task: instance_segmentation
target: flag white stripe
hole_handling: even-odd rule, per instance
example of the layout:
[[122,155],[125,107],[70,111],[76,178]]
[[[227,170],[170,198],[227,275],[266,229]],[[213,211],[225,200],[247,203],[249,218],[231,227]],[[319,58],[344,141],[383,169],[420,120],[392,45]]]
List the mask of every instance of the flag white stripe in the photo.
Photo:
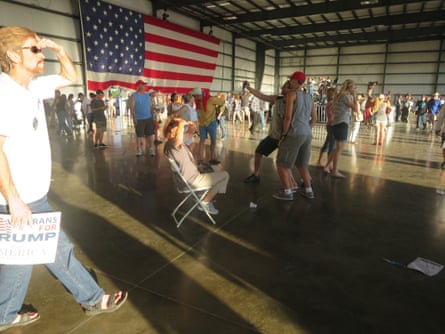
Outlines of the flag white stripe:
[[129,75],[117,73],[97,72],[91,71],[87,71],[87,74],[88,80],[97,81],[109,81],[113,80],[126,82],[130,83],[134,83],[138,80],[142,77],[138,75]]
[[207,70],[190,66],[186,66],[161,62],[147,60],[145,63],[145,68],[156,70],[166,71],[180,73],[207,76],[213,77],[214,73],[214,70]]

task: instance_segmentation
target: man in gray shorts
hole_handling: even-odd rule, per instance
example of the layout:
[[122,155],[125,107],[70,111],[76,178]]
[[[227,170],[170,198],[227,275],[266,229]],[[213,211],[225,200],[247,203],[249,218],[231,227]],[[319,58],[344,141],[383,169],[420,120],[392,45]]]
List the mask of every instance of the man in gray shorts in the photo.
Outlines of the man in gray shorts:
[[273,194],[273,197],[283,200],[292,200],[294,191],[291,180],[292,174],[291,169],[296,166],[304,182],[305,189],[300,191],[300,194],[310,199],[314,198],[311,182],[311,177],[308,169],[312,137],[312,128],[315,124],[317,118],[316,107],[312,100],[311,96],[302,90],[306,77],[303,72],[294,72],[290,78],[290,88],[286,96],[286,111],[284,115],[283,125],[283,129],[279,144],[279,149],[277,159],[277,169],[282,185],[283,189]]

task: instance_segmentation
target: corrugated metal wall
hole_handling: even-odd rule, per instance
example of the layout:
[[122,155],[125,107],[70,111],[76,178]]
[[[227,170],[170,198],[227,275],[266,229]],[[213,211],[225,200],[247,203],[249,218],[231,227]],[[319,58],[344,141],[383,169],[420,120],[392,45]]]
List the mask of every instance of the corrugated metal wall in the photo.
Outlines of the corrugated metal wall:
[[437,91],[445,94],[445,52],[443,44],[439,41],[425,41],[421,42],[369,45],[357,47],[333,48],[321,49],[282,54],[280,75],[285,76],[297,69],[304,70],[306,74],[317,78],[322,77],[338,78],[340,82],[350,78],[355,81],[360,91],[365,92],[369,81],[378,81],[377,92],[386,92],[391,91],[392,95],[411,93],[415,95],[425,94],[430,95]]
[[[377,92],[390,91],[394,94],[411,93],[415,95],[428,94],[438,91],[445,94],[445,47],[443,41],[425,41],[408,43],[370,45],[357,47],[314,49],[289,52],[277,52],[273,50],[266,50],[265,67],[261,89],[266,93],[276,93],[277,89],[287,76],[297,70],[302,70],[310,77],[323,77],[338,78],[340,82],[349,79],[355,80],[359,90],[365,92],[368,81],[378,81]],[[84,89],[83,62],[78,4],[76,0],[40,1],[24,0],[12,3],[4,0],[0,0],[1,7],[0,16],[0,25],[24,25],[34,30],[43,36],[48,36],[64,46],[73,59],[79,72],[79,91]],[[233,38],[232,33],[213,26],[213,35],[221,39],[220,51],[214,81],[211,88],[213,92],[240,91],[244,80],[255,83],[255,69],[256,43],[243,38]],[[152,15],[150,3],[144,0],[136,0],[129,2],[125,0],[109,0],[108,2]],[[169,21],[197,30],[200,30],[199,23],[192,19],[170,11]],[[47,68],[50,73],[58,70],[55,59],[48,58]],[[276,58],[279,54],[279,68],[276,68]],[[210,28],[206,27],[203,32],[208,32]],[[34,8],[40,5],[41,10]]]

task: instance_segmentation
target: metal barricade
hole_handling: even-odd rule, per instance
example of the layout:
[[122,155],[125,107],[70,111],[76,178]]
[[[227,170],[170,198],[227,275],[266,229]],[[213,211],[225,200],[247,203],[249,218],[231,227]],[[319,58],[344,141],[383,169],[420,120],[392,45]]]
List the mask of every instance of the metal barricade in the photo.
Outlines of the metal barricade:
[[316,102],[317,110],[317,123],[326,123],[327,120],[325,112],[325,104],[317,103]]

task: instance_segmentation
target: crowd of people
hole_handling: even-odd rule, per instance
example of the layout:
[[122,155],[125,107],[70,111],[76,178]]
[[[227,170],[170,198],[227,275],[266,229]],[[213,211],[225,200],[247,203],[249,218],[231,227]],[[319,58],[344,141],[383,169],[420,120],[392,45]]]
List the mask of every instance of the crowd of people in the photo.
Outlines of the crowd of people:
[[[261,159],[279,148],[276,165],[282,188],[272,195],[281,200],[291,200],[297,191],[307,198],[315,198],[308,169],[310,153],[311,130],[317,119],[316,105],[323,105],[326,118],[326,139],[320,150],[316,165],[321,168],[333,178],[345,178],[339,167],[340,158],[346,142],[356,143],[363,124],[368,132],[374,134],[373,145],[384,145],[387,128],[391,125],[390,115],[394,114],[394,121],[407,122],[408,117],[415,114],[417,131],[422,126],[432,132],[443,101],[436,92],[430,99],[423,95],[415,104],[412,95],[398,96],[394,101],[395,106],[391,105],[392,93],[380,94],[373,94],[378,82],[369,82],[367,91],[361,94],[356,92],[356,86],[352,80],[346,80],[339,86],[336,78],[332,82],[329,77],[318,79],[318,90],[315,78],[306,78],[299,84],[302,78],[294,73],[282,87],[281,95],[266,95],[251,87],[246,81],[240,93],[218,94],[214,96],[200,88],[195,88],[187,94],[182,95],[171,93],[166,109],[168,118],[165,126],[169,125],[168,120],[183,119],[185,129],[182,135],[185,146],[198,169],[203,165],[206,159],[209,166],[218,166],[220,162],[215,151],[218,129],[220,130],[222,141],[227,135],[225,120],[229,120],[235,127],[237,122],[244,124],[253,135],[259,126],[263,132],[269,122],[269,133],[259,144],[255,151],[253,173],[244,180],[247,184],[260,182]],[[158,120],[159,110],[156,99],[157,93],[152,89],[147,90],[145,81],[137,80],[136,91],[129,96],[128,105],[136,133],[136,156],[142,156],[146,150],[152,156],[156,155],[155,145],[163,142],[158,139],[160,125]],[[102,115],[107,106],[103,103],[103,92],[99,91],[90,100],[83,98],[82,110],[87,110],[89,129],[93,132],[94,144],[100,148],[107,147],[103,142],[103,133],[106,128],[106,118]],[[291,173],[292,166],[296,166],[301,178],[302,191]],[[205,149],[206,140],[210,141],[208,154]],[[173,146],[169,144],[166,136],[169,153]],[[211,212],[217,212],[216,208],[209,206]],[[91,111],[91,105],[98,105]],[[65,131],[62,125],[59,131]]]
[[[313,114],[315,106],[321,106],[326,120],[326,139],[320,150],[316,165],[321,168],[333,178],[345,178],[344,174],[340,172],[339,163],[346,142],[355,144],[359,136],[360,129],[364,126],[368,134],[373,133],[373,145],[384,145],[387,128],[394,122],[408,122],[408,118],[415,117],[416,131],[427,130],[432,132],[443,101],[437,92],[430,97],[422,96],[415,102],[412,94],[400,95],[393,99],[391,93],[373,94],[378,82],[369,82],[367,92],[357,93],[353,80],[347,80],[340,85],[329,77],[304,77],[304,81],[299,85],[290,85],[291,79],[283,85],[281,95],[265,95],[245,82],[241,92],[212,95],[201,88],[195,88],[183,96],[173,92],[165,106],[167,118],[179,117],[185,121],[184,142],[198,166],[207,160],[209,165],[220,165],[215,151],[218,129],[221,134],[220,139],[224,140],[227,135],[226,120],[230,121],[233,127],[238,123],[245,125],[252,135],[258,130],[264,132],[269,122],[269,134],[260,143],[255,151],[253,173],[243,180],[247,183],[259,182],[262,157],[267,156],[280,147],[277,160],[277,171],[283,187],[273,196],[280,199],[292,199],[298,188],[298,184],[293,177],[284,151],[297,166],[304,186],[303,195],[309,198],[315,198],[307,170],[308,157],[304,156],[311,147],[299,136],[308,135],[317,118],[317,112]],[[135,85],[135,93],[129,94],[128,109],[136,132],[136,156],[141,157],[147,152],[151,156],[156,155],[156,145],[162,143],[159,137],[162,109],[158,107],[157,92],[152,89],[147,89],[147,83],[139,79]],[[76,102],[71,94],[68,100],[57,89],[51,107],[59,120],[58,133],[72,136],[73,131],[68,120],[75,111],[80,109],[88,129],[92,134],[94,146],[100,148],[108,147],[103,141],[107,121],[105,111],[110,115],[109,104],[104,103],[104,93],[100,90],[86,98],[80,92]],[[293,108],[300,108],[298,113],[286,111],[288,92],[298,91],[297,105],[292,101]],[[305,121],[297,120],[297,116],[310,109]],[[287,146],[298,147],[297,154],[285,151]],[[305,99],[311,102],[311,106],[298,104]],[[299,129],[288,134],[291,125]],[[209,150],[206,154],[205,145],[209,139]],[[301,124],[309,125],[309,128],[302,128]],[[303,142],[291,142],[297,138]],[[286,135],[281,139],[283,131]]]

